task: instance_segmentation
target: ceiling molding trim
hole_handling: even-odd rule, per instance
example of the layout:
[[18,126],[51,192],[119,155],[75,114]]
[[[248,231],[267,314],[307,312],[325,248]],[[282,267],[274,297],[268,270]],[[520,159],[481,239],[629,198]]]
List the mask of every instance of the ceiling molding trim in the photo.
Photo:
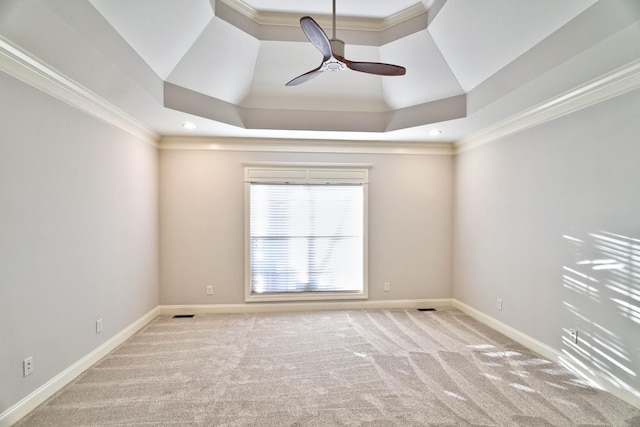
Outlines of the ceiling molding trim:
[[494,141],[504,137],[564,116],[640,88],[640,60],[636,60],[626,65],[552,99],[499,122],[490,127],[475,133],[461,140],[456,143],[456,153],[463,152]]
[[377,31],[382,31],[387,29],[401,24],[412,19],[422,15],[428,13],[429,9],[425,7],[424,2],[423,3],[417,4],[393,15],[387,18],[383,19],[381,25],[385,27]]
[[[403,23],[428,12],[427,6],[424,1],[395,14],[384,18],[362,18],[346,16],[338,16],[337,23],[337,30],[346,30],[380,32]],[[255,9],[245,3],[241,0],[216,0],[216,2],[224,4],[231,9],[236,12],[260,25],[273,26],[298,27],[301,14],[276,12],[262,12]],[[323,29],[332,29],[332,15],[319,15],[313,17]]]
[[159,135],[117,107],[107,101],[46,64],[42,61],[14,45],[0,35],[0,70],[49,95],[81,111],[91,115],[123,130],[143,141],[157,148],[158,146]]
[[[252,20],[257,23],[261,23],[261,17],[258,11],[242,1],[232,0],[215,0],[215,3],[221,3],[225,5],[240,14]],[[214,15],[216,12],[215,7],[214,9]]]
[[185,137],[175,136],[166,136],[161,138],[159,145],[160,150],[190,150],[268,152],[315,153],[346,154],[399,154],[422,155],[444,155],[449,156],[454,155],[455,148],[452,143],[385,141],[355,141],[333,140],[306,140],[302,139],[290,140],[254,138]]

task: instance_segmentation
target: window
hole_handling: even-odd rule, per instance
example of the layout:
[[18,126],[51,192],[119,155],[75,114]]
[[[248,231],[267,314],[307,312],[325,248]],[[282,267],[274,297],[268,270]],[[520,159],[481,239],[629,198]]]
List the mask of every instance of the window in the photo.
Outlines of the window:
[[325,166],[304,167],[286,166],[252,167],[246,169],[246,226],[247,236],[246,265],[246,301],[279,300],[367,298],[366,275],[366,221],[367,169],[340,168]]

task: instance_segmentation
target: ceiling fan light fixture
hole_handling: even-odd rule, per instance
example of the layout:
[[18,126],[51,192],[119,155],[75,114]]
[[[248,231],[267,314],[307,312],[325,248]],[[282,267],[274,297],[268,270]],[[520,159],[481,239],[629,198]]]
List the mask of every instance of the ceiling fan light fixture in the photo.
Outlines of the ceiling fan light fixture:
[[344,42],[336,38],[336,15],[335,0],[333,2],[333,36],[330,40],[325,32],[317,23],[314,19],[309,16],[305,16],[300,19],[300,24],[303,31],[309,40],[323,55],[323,60],[320,66],[297,77],[286,83],[286,86],[295,86],[310,80],[316,77],[324,71],[338,71],[346,68],[364,73],[385,76],[398,76],[403,75],[407,72],[404,67],[396,65],[376,62],[372,62],[350,61],[344,57]]

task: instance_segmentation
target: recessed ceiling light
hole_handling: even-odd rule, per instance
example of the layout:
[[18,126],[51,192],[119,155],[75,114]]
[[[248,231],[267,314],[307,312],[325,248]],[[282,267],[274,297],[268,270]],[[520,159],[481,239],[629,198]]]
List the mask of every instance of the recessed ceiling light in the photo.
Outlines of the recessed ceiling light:
[[431,130],[429,133],[430,136],[436,136],[441,134],[442,132],[441,130],[435,129],[436,130]]
[[191,130],[198,128],[197,127],[194,123],[190,122],[186,122],[181,125],[186,129]]

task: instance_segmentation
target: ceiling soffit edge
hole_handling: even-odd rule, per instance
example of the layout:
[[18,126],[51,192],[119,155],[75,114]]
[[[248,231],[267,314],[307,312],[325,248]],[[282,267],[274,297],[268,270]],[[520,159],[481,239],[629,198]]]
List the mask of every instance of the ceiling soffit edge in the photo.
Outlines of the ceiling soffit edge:
[[[427,28],[429,22],[433,19],[423,2],[386,18],[337,17],[337,31],[341,32],[341,37],[347,38],[346,34],[349,34],[349,43],[373,46],[380,46]],[[237,27],[248,34],[260,40],[281,41],[306,41],[304,34],[300,29],[300,14],[257,11],[240,0],[215,0],[215,16]],[[312,16],[329,36],[333,25],[332,16],[328,15]]]
[[164,107],[247,129],[279,129],[319,131],[375,132],[380,133],[451,120],[466,117],[466,94],[456,96],[401,109],[381,112],[296,110],[248,108],[238,106],[204,94],[165,81]]
[[236,105],[171,83],[164,81],[164,107],[183,112],[210,119],[238,127],[244,128],[244,124]]
[[412,106],[392,111],[392,116],[386,130],[391,131],[447,121],[467,117],[467,94],[461,94]]

